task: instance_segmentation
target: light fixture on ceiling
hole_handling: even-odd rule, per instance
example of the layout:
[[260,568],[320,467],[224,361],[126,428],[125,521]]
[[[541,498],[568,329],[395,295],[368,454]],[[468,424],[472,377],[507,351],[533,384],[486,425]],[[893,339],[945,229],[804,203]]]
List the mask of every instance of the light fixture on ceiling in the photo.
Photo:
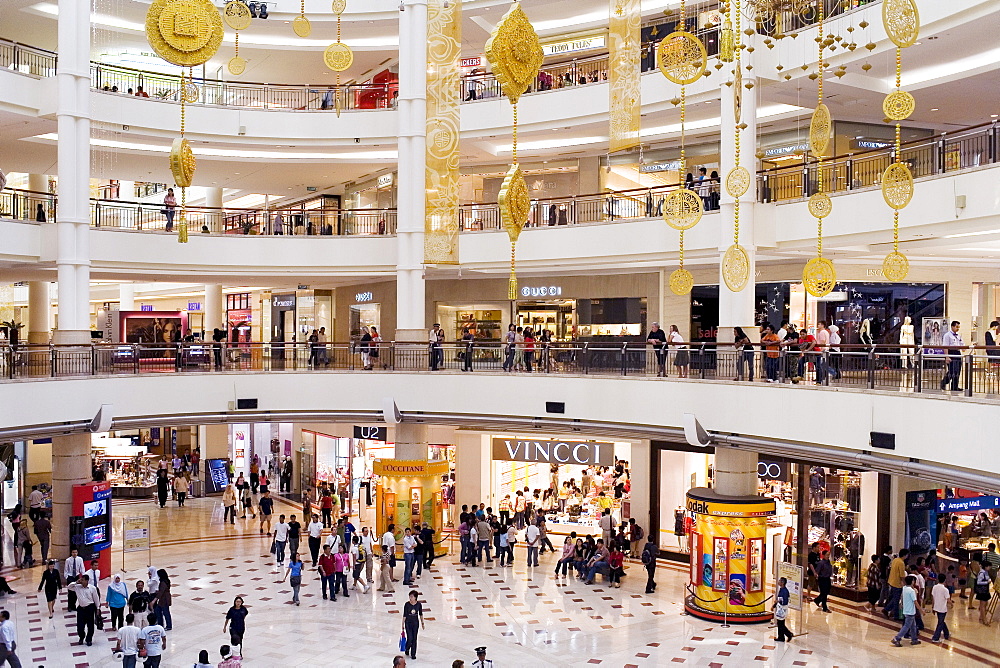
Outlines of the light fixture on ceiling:
[[930,111],[933,112],[939,111],[939,109],[937,108],[931,108]]

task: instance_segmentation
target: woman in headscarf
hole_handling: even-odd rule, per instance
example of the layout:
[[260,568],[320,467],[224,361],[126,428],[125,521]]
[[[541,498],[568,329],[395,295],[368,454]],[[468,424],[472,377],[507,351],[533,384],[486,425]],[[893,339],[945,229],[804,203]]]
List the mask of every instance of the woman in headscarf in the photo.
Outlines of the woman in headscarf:
[[116,574],[113,579],[107,590],[106,596],[111,615],[111,622],[113,629],[117,630],[124,625],[124,609],[128,603],[129,595],[127,588],[120,575]]
[[155,597],[156,593],[158,592],[159,584],[158,569],[151,566],[147,568],[148,578],[146,582],[146,588],[151,597]]
[[[164,569],[160,569],[155,572],[158,578],[158,587],[153,599],[153,611],[156,615],[157,623],[164,626],[165,630],[172,630],[172,620],[170,612],[170,607],[172,602],[171,591],[171,583],[167,573]],[[149,590],[153,592],[152,585]]]

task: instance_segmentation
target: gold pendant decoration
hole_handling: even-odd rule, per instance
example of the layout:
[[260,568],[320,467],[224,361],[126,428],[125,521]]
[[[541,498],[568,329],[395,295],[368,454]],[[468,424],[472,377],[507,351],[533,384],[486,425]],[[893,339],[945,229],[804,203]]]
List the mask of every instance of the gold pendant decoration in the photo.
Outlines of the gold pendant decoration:
[[153,0],[146,15],[145,30],[150,45],[157,54],[169,63],[182,66],[191,66],[203,64],[213,57],[221,44],[223,36],[223,23],[220,13],[210,0]]
[[749,257],[744,247],[738,244],[733,244],[727,250],[724,255],[722,265],[722,273],[724,281],[731,291],[740,293],[747,284],[749,277],[750,262]]
[[332,0],[331,12],[337,15],[341,15],[345,11],[346,7],[346,0]]
[[634,148],[640,144],[641,104],[641,71],[640,62],[642,53],[641,30],[641,0],[610,0],[608,76],[609,90],[609,152],[614,152]]
[[738,63],[734,70],[733,91],[733,107],[735,123],[738,124],[741,122],[742,108],[742,90],[743,88],[741,63]]
[[180,92],[181,96],[184,102],[189,103],[193,103],[197,102],[200,96],[200,92],[198,86],[193,83],[189,82],[182,85]]
[[170,169],[174,179],[174,183],[180,187],[187,187],[191,186],[194,173],[196,169],[196,159],[187,139],[181,138],[173,140],[169,159]]
[[728,173],[725,181],[727,193],[732,197],[737,199],[741,197],[748,191],[751,180],[751,175],[745,167],[739,166],[731,169]]
[[311,34],[311,23],[307,17],[301,15],[292,20],[293,30],[297,36],[305,38]]
[[825,104],[819,103],[814,112],[810,124],[809,142],[812,153],[818,156],[825,154],[829,142],[832,125],[832,118],[828,108]]
[[529,192],[521,169],[518,164],[512,164],[503,182],[499,192],[498,201],[502,225],[507,232],[512,243],[516,242],[529,217],[531,204]]
[[836,283],[836,273],[833,263],[825,258],[817,257],[811,259],[805,266],[803,273],[803,283],[808,293],[816,297],[824,297],[832,291]]
[[341,72],[350,68],[354,59],[353,52],[350,47],[341,42],[336,42],[329,45],[324,52],[324,62],[328,68],[336,72]]
[[811,215],[816,218],[821,219],[829,216],[832,211],[832,200],[825,192],[817,192],[810,196],[808,200],[808,210]]
[[884,0],[882,7],[882,18],[886,34],[896,46],[903,48],[913,45],[918,38],[920,25],[918,9],[915,0]]
[[657,65],[663,75],[673,83],[684,85],[694,83],[702,76],[707,64],[707,52],[703,43],[694,35],[685,31],[675,31],[663,39],[657,47],[656,56]]
[[663,208],[663,217],[666,223],[671,227],[678,230],[686,230],[695,226],[701,219],[703,215],[703,201],[699,196],[689,189],[685,188],[680,188],[669,193],[665,198]]
[[241,0],[231,0],[225,4],[223,12],[223,18],[226,24],[233,30],[242,30],[247,28],[251,25],[252,19],[252,15],[247,4]]
[[719,44],[719,52],[718,56],[721,61],[726,62],[732,62],[735,57],[736,43],[732,23],[727,17],[720,35]]
[[537,76],[544,58],[544,53],[537,34],[525,13],[520,9],[520,3],[516,2],[496,26],[486,44],[485,54],[493,69],[493,73],[500,84],[502,92],[512,104],[516,104],[521,96],[531,85]]
[[915,99],[911,94],[905,91],[897,90],[885,96],[883,103],[883,110],[885,117],[891,120],[903,120],[909,117],[915,109]]
[[897,162],[890,165],[883,173],[881,181],[882,194],[886,203],[892,208],[898,210],[905,208],[911,200],[914,190],[914,184],[911,172],[906,164]]
[[247,62],[248,61],[240,56],[235,56],[229,60],[227,64],[227,68],[232,75],[238,76],[244,73],[246,68]]
[[683,268],[679,268],[671,273],[669,279],[669,285],[671,290],[674,294],[682,296],[690,293],[693,287],[693,275],[687,270]]
[[883,262],[883,274],[888,280],[896,282],[904,280],[908,274],[909,264],[907,257],[901,253],[895,251],[886,255]]

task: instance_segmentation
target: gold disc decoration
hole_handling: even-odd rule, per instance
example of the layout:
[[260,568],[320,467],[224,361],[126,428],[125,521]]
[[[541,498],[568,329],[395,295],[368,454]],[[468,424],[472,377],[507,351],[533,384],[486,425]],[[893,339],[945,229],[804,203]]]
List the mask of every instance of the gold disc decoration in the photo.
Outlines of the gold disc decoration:
[[832,125],[832,118],[828,108],[825,104],[819,103],[814,112],[810,124],[809,142],[811,150],[814,155],[821,156],[826,152],[830,137]]
[[808,200],[808,211],[813,217],[821,219],[827,217],[832,211],[832,200],[825,192],[817,192],[810,196]]
[[196,167],[196,159],[187,139],[181,138],[173,140],[169,159],[170,169],[174,179],[175,185],[185,188],[191,186],[193,177]]
[[243,30],[249,27],[252,21],[252,15],[247,4],[241,0],[231,0],[225,4],[223,12],[223,18],[226,24],[233,30]]
[[734,88],[733,103],[733,107],[735,123],[738,124],[741,122],[742,108],[742,91],[743,87],[741,62],[739,60],[734,70],[733,90]]
[[293,30],[297,36],[305,38],[311,34],[311,24],[308,18],[304,16],[297,16],[292,22]]
[[182,85],[180,92],[182,98],[184,102],[191,103],[197,102],[200,96],[200,92],[198,86],[193,83],[189,82]]
[[346,0],[332,0],[331,11],[337,15],[341,15],[345,11],[346,7]]
[[891,120],[903,120],[909,117],[915,109],[915,97],[906,91],[896,90],[886,96],[883,102],[883,110],[885,117]]
[[908,273],[909,265],[908,258],[901,253],[896,251],[888,253],[883,261],[883,274],[888,280],[896,282],[904,280]]
[[898,210],[905,208],[909,203],[913,195],[914,189],[913,177],[907,165],[903,163],[892,163],[883,173],[881,181],[882,194],[886,203],[892,208]]
[[232,75],[238,76],[244,73],[248,62],[240,56],[235,56],[228,61],[227,68]]
[[502,91],[512,104],[516,104],[521,96],[531,85],[537,76],[544,58],[544,53],[537,34],[527,16],[520,8],[520,3],[515,3],[494,29],[485,47],[485,54],[493,69],[494,74],[501,86]]
[[174,65],[191,66],[203,64],[213,57],[218,50],[223,38],[223,23],[220,13],[210,0],[153,0],[146,15],[145,30],[150,45],[159,56]]
[[336,42],[329,45],[324,52],[324,62],[328,68],[336,72],[341,72],[350,68],[354,59],[353,52],[350,47],[341,42]]
[[664,200],[663,211],[664,221],[671,227],[678,230],[686,230],[695,226],[701,219],[703,215],[703,200],[691,190],[686,188],[680,188],[669,193]]
[[884,0],[882,7],[882,17],[885,30],[891,41],[897,46],[903,48],[913,45],[918,38],[920,25],[918,9],[915,0]]
[[832,291],[836,283],[836,273],[833,263],[825,258],[817,257],[811,259],[805,266],[803,273],[803,283],[808,293],[816,297],[823,297]]
[[750,263],[748,254],[744,247],[738,244],[732,244],[724,254],[722,265],[722,273],[724,281],[731,291],[740,293],[747,284],[750,273]]
[[657,65],[663,75],[673,83],[684,85],[694,83],[703,75],[707,64],[707,52],[703,43],[694,35],[686,31],[675,31],[663,39],[657,47],[656,56]]
[[499,192],[498,201],[502,225],[507,232],[512,243],[516,242],[518,237],[527,221],[530,213],[531,203],[528,188],[519,164],[511,165],[506,175]]
[[690,293],[693,287],[693,275],[687,270],[683,268],[679,268],[671,273],[669,279],[669,285],[672,292],[678,295],[686,295]]
[[731,169],[728,173],[725,181],[727,193],[732,197],[737,199],[741,197],[748,191],[752,177],[746,167],[738,166]]

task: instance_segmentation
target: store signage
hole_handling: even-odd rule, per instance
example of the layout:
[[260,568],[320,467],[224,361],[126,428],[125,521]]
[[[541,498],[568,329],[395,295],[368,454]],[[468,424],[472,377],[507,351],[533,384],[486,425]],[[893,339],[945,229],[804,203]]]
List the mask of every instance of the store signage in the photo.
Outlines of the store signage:
[[477,57],[463,58],[461,61],[461,68],[473,68],[481,66],[482,61],[481,57]]
[[776,505],[773,499],[762,499],[758,502],[737,503],[729,502],[724,503],[687,497],[687,511],[697,514],[731,517],[762,517],[776,514]]
[[956,498],[937,500],[937,511],[940,515],[942,513],[965,512],[975,512],[983,510],[994,509],[1000,507],[1000,497],[994,496],[982,496],[978,497]]
[[144,305],[140,305],[140,311],[145,312],[150,312],[154,310],[153,305],[148,305],[142,304]]
[[764,150],[764,155],[767,157],[771,157],[794,154],[795,153],[805,153],[809,148],[809,144],[795,144],[768,148]]
[[446,475],[449,471],[450,463],[446,461],[429,462],[425,460],[414,460],[374,459],[373,464],[373,471],[377,476],[414,477]]
[[675,160],[673,161],[661,162],[641,165],[639,171],[642,173],[651,173],[667,171],[676,171],[680,169],[680,160]]
[[296,304],[296,299],[295,295],[275,295],[272,300],[272,306],[276,308],[294,308]]
[[770,480],[784,482],[788,482],[788,475],[787,464],[783,462],[779,462],[763,460],[758,462],[758,469],[757,473],[759,478],[763,480]]
[[853,142],[854,148],[861,149],[880,149],[889,147],[893,145],[892,141],[862,140],[854,140]]
[[603,34],[594,36],[556,42],[542,45],[543,53],[545,57],[592,49],[605,48],[606,44],[606,39]]
[[557,296],[561,296],[561,286],[550,286],[532,287],[526,286],[521,288],[520,292],[522,297],[534,297]]
[[150,549],[150,516],[136,516],[123,518],[123,552],[145,551]]
[[202,304],[199,302],[189,302],[187,310],[190,311],[201,311]]
[[547,440],[520,440],[495,437],[492,441],[492,456],[494,460],[562,464],[611,466],[614,462],[613,442],[594,442]]
[[354,431],[354,438],[379,441],[387,441],[387,428],[385,427],[367,426],[355,425],[353,429]]
[[389,173],[377,177],[376,186],[380,188],[391,186],[393,182],[394,173]]
[[360,292],[355,295],[355,301],[358,303],[364,303],[373,301],[373,294],[370,290],[365,292]]

